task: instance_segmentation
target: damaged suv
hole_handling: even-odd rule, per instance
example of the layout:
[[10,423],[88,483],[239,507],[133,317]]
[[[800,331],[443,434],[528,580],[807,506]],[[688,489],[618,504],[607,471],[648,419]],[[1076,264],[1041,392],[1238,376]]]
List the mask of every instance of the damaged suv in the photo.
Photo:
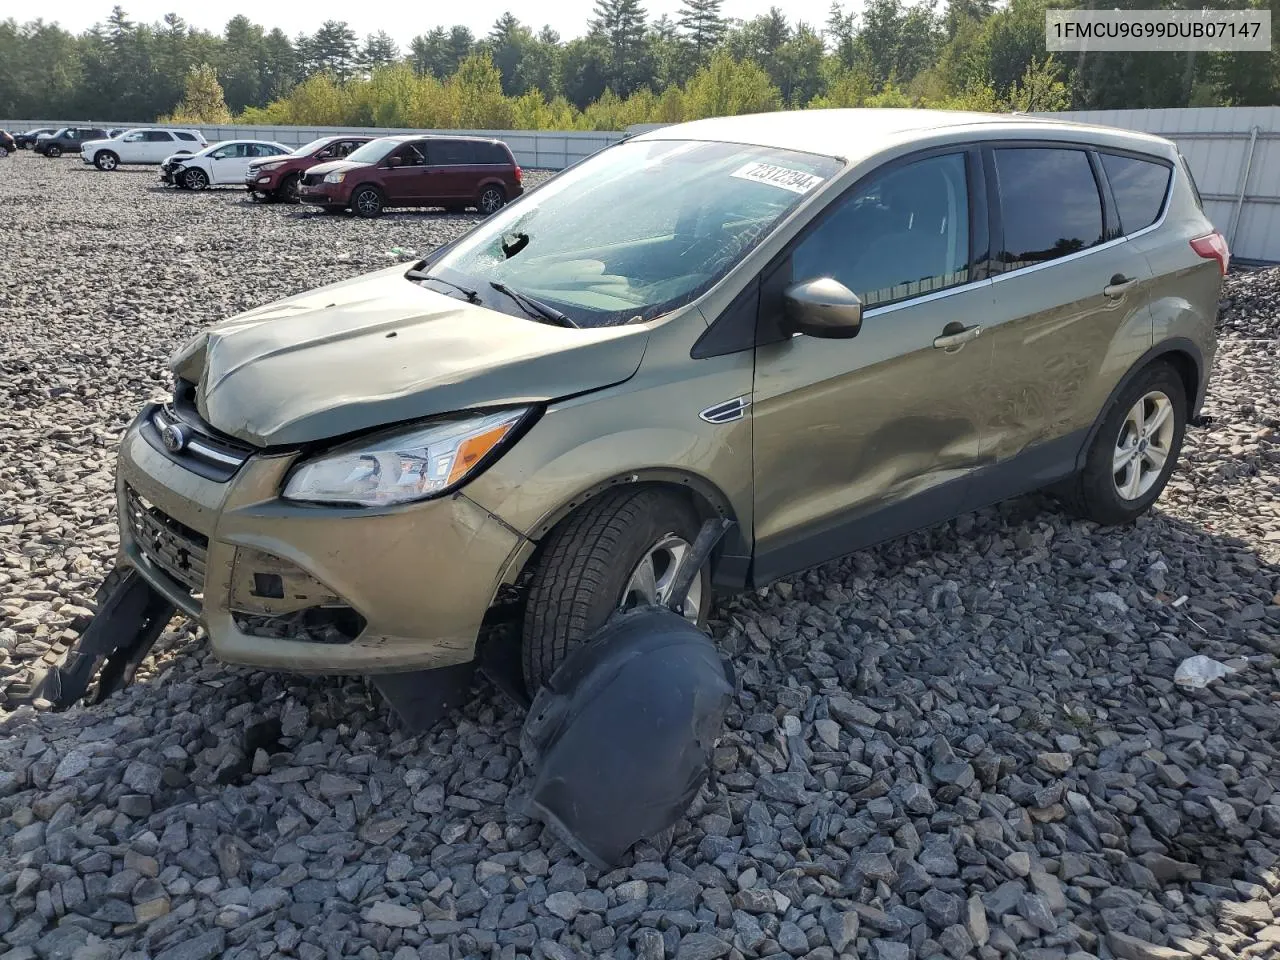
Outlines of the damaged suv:
[[1214,317],[1228,256],[1174,144],[1150,135],[1022,117],[878,109],[798,112],[699,121],[640,134],[575,165],[407,270],[403,264],[254,309],[203,331],[173,355],[173,398],[144,407],[123,438],[117,466],[122,562],[160,598],[205,625],[214,653],[227,662],[293,671],[385,675],[470,663],[486,626],[506,615],[520,638],[523,679],[532,691],[613,611],[666,598],[677,568],[706,520],[729,519],[731,528],[689,589],[682,611],[692,622],[706,618],[713,589],[746,589],[998,500],[1052,485],[1084,516],[1111,525],[1137,518],[1160,496],[1203,399],[1215,346]]

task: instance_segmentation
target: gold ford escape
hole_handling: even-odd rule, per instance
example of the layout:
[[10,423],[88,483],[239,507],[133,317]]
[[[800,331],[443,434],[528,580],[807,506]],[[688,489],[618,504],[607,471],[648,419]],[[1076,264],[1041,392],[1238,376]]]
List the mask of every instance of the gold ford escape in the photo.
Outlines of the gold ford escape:
[[218,324],[175,353],[172,402],[146,407],[124,436],[117,469],[122,558],[172,604],[204,623],[216,655],[228,662],[302,671],[384,675],[470,662],[490,611],[512,609],[521,624],[523,673],[531,690],[544,682],[569,650],[618,608],[662,598],[704,520],[722,516],[734,522],[684,604],[689,619],[706,615],[713,589],[744,589],[1013,495],[1052,485],[1083,515],[1104,524],[1127,522],[1152,506],[1174,468],[1186,426],[1200,408],[1215,347],[1214,318],[1229,251],[1205,215],[1187,167],[1171,142],[1135,133],[1020,117],[902,110],[795,112],[698,121],[635,136],[568,169],[407,271],[402,265],[267,305]]

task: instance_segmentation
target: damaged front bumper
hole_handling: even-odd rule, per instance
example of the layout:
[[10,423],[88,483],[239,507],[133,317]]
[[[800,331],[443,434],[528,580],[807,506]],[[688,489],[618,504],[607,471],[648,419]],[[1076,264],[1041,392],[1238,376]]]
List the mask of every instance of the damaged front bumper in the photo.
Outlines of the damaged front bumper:
[[[323,507],[281,500],[279,493],[298,454],[253,451],[211,434],[190,433],[190,419],[180,422],[171,405],[146,407],[125,434],[118,457],[117,492],[122,559],[174,605],[206,626],[214,654],[226,662],[307,673],[370,674],[437,668],[472,661],[481,624],[512,558],[526,546],[525,539],[462,494],[389,509]],[[164,427],[172,422],[187,430],[182,442],[165,445]]]

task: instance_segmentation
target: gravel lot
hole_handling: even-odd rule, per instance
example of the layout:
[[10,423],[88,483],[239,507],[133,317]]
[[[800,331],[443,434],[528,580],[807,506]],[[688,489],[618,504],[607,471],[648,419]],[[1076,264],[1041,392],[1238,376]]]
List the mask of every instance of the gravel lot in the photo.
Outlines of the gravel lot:
[[[1100,529],[1064,518],[1047,498],[1023,498],[719,604],[714,632],[736,665],[740,693],[716,761],[719,776],[668,841],[639,851],[634,864],[602,876],[506,808],[519,780],[519,712],[490,690],[433,736],[405,738],[359,680],[310,680],[220,666],[187,626],[170,629],[130,690],[103,705],[60,713],[0,712],[0,958],[245,957],[541,958],[906,957],[1127,958],[1276,956],[1280,938],[1280,388],[1280,271],[1233,278],[1206,426],[1189,431],[1182,468],[1154,514],[1131,529]],[[202,323],[392,261],[392,246],[422,251],[463,231],[475,217],[398,214],[372,223],[249,204],[238,189],[199,195],[159,191],[151,169],[105,173],[24,154],[0,162],[0,208],[8,217],[0,291],[0,685],[81,626],[116,544],[110,479],[116,438],[142,401],[167,390],[166,355]],[[1250,658],[1241,671],[1197,692],[1173,684],[1177,663],[1195,653]]]

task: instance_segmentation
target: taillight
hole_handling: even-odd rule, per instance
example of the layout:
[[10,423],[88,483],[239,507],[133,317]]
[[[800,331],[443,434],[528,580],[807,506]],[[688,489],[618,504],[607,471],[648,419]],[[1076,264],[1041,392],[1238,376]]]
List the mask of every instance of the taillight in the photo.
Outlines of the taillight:
[[522,180],[523,172],[521,168],[517,165],[514,173],[516,182],[522,184]]
[[1199,257],[1206,259],[1213,259],[1217,261],[1222,275],[1225,276],[1228,270],[1230,259],[1230,253],[1227,242],[1220,232],[1216,231],[1211,233],[1191,240],[1190,244]]

